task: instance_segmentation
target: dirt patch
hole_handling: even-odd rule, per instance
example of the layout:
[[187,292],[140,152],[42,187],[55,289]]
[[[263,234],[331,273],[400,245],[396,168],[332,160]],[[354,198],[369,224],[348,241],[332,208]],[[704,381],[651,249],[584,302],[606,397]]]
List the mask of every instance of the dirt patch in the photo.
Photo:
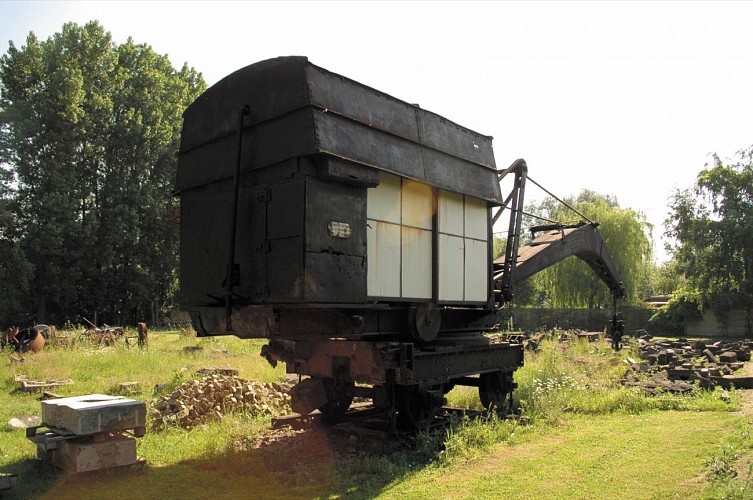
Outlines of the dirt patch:
[[[736,416],[737,415],[748,417],[753,416],[753,390],[742,390],[738,392],[741,398],[741,407],[740,411],[736,412]],[[745,363],[753,369],[753,363]]]

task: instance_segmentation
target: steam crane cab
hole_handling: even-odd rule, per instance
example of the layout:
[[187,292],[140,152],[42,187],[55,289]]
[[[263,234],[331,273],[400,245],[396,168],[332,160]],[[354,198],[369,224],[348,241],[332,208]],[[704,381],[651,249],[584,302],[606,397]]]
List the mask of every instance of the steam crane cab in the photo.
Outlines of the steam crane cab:
[[204,92],[185,112],[174,193],[180,197],[180,300],[199,336],[229,335],[269,340],[261,352],[271,363],[284,362],[288,371],[303,378],[292,392],[293,409],[305,415],[317,409],[332,420],[346,412],[355,396],[371,397],[375,406],[389,408],[408,426],[425,426],[454,385],[475,385],[485,406],[504,407],[514,388],[513,372],[523,364],[523,347],[486,334],[495,329],[499,294],[493,261],[492,209],[504,205],[490,138],[468,129],[436,114],[319,67],[302,57],[283,57],[252,64],[229,75]]

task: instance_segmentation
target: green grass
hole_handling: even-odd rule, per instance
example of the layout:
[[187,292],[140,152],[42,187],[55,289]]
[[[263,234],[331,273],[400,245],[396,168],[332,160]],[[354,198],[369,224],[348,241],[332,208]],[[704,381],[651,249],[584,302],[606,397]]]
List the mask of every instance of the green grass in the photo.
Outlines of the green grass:
[[[623,387],[618,383],[626,368],[625,357],[639,358],[635,351],[613,352],[604,344],[543,342],[540,352],[526,354],[526,365],[516,373],[516,399],[523,415],[517,420],[459,418],[444,431],[421,434],[397,447],[391,442],[376,443],[370,453],[340,458],[325,439],[301,435],[254,450],[244,446],[269,428],[269,419],[246,414],[233,414],[190,431],[177,428],[150,431],[138,441],[138,453],[148,461],[145,469],[70,477],[37,465],[32,444],[5,423],[13,416],[41,413],[38,395],[18,392],[13,377],[22,374],[33,380],[72,378],[75,384],[54,389],[60,396],[115,392],[119,382],[138,381],[142,390],[131,397],[147,401],[194,377],[196,370],[205,367],[231,367],[248,380],[273,381],[284,377],[284,367],[272,368],[258,354],[263,341],[243,341],[230,336],[204,340],[174,332],[150,333],[150,345],[145,350],[119,343],[107,349],[81,342],[75,350],[51,349],[25,356],[25,363],[11,364],[11,353],[0,353],[0,472],[19,473],[20,485],[5,494],[10,498],[60,497],[65,498],[131,498],[135,495],[158,498],[625,498],[750,498],[753,440],[747,418],[733,413],[742,407],[739,392],[697,390],[686,396],[666,394],[650,398],[639,389]],[[447,394],[450,406],[482,409],[475,389],[460,386]],[[186,346],[203,346],[197,354],[185,354]]]
[[718,443],[714,452],[706,461],[708,483],[704,491],[704,498],[747,499],[753,498],[753,433],[751,429],[753,422],[749,420],[739,420],[734,427],[734,431]]
[[705,485],[704,466],[706,457],[713,453],[718,441],[730,435],[737,418],[729,413],[661,412],[652,411],[638,415],[612,414],[595,418],[583,415],[572,416],[555,428],[549,428],[537,436],[531,436],[520,444],[501,443],[494,446],[485,454],[455,467],[430,467],[390,484],[378,496],[382,498],[517,498],[523,499],[598,498],[699,498]]
[[[25,438],[22,430],[12,429],[7,423],[9,419],[23,415],[39,415],[41,410],[39,394],[20,392],[13,377],[23,374],[31,380],[73,379],[73,385],[55,387],[52,391],[62,396],[70,396],[96,393],[117,394],[120,382],[139,382],[140,391],[128,397],[147,401],[196,376],[194,372],[205,367],[228,367],[238,370],[241,378],[266,382],[277,381],[284,377],[284,366],[273,369],[259,354],[263,341],[243,340],[233,337],[202,339],[173,332],[150,332],[148,348],[129,347],[121,340],[111,347],[101,347],[79,339],[74,350],[47,348],[38,353],[24,355],[23,363],[11,363],[12,354],[6,351],[0,354],[0,472],[15,472],[21,477],[40,476],[40,480],[20,484],[11,492],[20,498],[35,497],[50,487],[57,478],[54,471],[39,471],[35,460],[36,454],[33,444]],[[231,442],[244,436],[257,434],[269,426],[269,420],[248,415],[232,415],[220,423],[214,423],[190,432],[180,429],[173,429],[162,432],[150,432],[138,441],[138,454],[147,458],[150,467],[173,466],[180,462],[220,456],[226,453]],[[197,354],[186,354],[183,348],[188,346],[198,346],[204,348]],[[158,383],[164,386],[155,391]]]

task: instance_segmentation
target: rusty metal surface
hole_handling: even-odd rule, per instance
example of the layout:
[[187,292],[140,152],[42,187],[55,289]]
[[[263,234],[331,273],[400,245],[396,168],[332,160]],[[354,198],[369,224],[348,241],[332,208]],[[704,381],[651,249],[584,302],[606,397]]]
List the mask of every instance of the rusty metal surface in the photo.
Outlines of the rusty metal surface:
[[245,105],[250,105],[250,115],[245,121],[244,142],[256,146],[243,149],[242,172],[248,172],[292,158],[322,153],[427,182],[438,187],[496,202],[501,201],[490,137],[479,134],[435,114],[309,63],[305,57],[282,57],[257,63],[236,71],[207,90],[184,112],[184,126],[181,142],[176,190],[181,191],[232,177],[233,160],[232,147],[236,110]]

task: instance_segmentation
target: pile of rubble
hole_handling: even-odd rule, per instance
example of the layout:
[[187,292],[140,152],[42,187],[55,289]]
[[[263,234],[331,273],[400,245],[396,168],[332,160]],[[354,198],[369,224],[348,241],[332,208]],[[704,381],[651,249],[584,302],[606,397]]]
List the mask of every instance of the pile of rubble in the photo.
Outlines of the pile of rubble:
[[753,389],[753,377],[732,375],[743,367],[745,362],[750,360],[753,340],[727,341],[718,341],[710,343],[700,340],[689,341],[683,338],[676,341],[664,340],[653,340],[647,335],[638,339],[641,357],[647,361],[641,363],[632,362],[625,375],[625,384],[629,386],[640,386],[650,391],[689,392],[697,385],[703,388],[711,388],[715,387]]
[[245,380],[236,376],[215,373],[183,384],[168,395],[160,397],[152,402],[154,422],[157,427],[176,425],[189,429],[212,420],[221,420],[225,414],[236,412],[247,412],[259,415],[282,415],[290,413],[290,397],[288,393],[293,384],[289,383],[266,383]]

